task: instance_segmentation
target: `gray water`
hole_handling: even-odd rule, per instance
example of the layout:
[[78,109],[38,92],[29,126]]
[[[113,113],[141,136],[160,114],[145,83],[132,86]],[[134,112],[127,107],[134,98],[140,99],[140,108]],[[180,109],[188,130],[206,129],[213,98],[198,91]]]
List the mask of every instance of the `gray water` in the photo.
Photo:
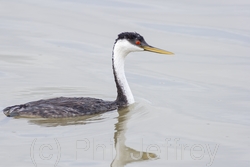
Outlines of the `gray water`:
[[126,109],[87,117],[63,119],[13,118],[8,118],[0,112],[0,162],[2,166],[108,166],[210,166],[219,167],[250,166],[250,22],[250,2],[246,0],[217,1],[213,0],[205,2],[196,0],[186,1],[151,1],[147,0],[127,1],[122,0],[116,1],[106,0],[102,1],[78,0],[51,1],[47,0],[39,1],[26,0],[20,1],[13,0],[0,3],[0,110],[8,106],[36,100],[62,96],[73,97],[87,96],[111,100],[116,99],[116,91],[111,69],[111,56],[113,44],[119,33],[125,31],[135,31],[141,34],[149,44],[175,53],[175,56],[160,55],[146,52],[132,53],[126,59],[126,75],[136,100],[135,104]]

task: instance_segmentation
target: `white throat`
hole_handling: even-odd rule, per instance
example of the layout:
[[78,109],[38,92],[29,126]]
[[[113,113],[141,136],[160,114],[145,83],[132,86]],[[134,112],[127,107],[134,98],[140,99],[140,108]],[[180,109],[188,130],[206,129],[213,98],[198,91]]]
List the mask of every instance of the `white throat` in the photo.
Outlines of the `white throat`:
[[123,103],[122,105],[129,105],[133,103],[134,103],[134,98],[128,83],[125,75],[124,68],[125,57],[131,52],[136,51],[143,51],[143,49],[136,46],[132,44],[125,39],[121,39],[123,40],[118,40],[115,44],[113,50],[113,70],[116,83],[117,91],[118,95],[117,98],[118,102]]

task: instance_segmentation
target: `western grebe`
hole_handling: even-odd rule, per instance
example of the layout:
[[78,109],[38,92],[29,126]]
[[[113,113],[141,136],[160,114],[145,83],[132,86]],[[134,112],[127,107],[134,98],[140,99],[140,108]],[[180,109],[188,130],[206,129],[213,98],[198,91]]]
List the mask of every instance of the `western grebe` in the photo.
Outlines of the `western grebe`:
[[130,52],[143,51],[148,51],[163,54],[173,54],[173,53],[160,49],[151,46],[146,43],[143,37],[139,34],[135,32],[124,32],[118,35],[113,47],[112,58],[112,63],[114,78],[116,84],[117,92],[117,97],[115,101],[104,101],[104,100],[86,97],[87,98],[82,97],[72,98],[62,97],[49,99],[30,102],[24,104],[12,106],[8,107],[3,110],[4,114],[9,117],[16,116],[20,116],[29,117],[38,116],[46,118],[52,118],[71,117],[87,115],[100,113],[117,109],[119,107],[125,107],[133,103],[134,103],[134,98],[130,88],[127,81],[124,70],[124,64],[125,58]]

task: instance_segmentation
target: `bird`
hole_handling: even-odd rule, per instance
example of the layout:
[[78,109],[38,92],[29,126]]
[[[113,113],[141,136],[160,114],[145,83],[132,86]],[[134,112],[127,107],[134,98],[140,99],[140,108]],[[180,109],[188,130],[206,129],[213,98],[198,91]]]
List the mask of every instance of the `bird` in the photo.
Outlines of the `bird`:
[[162,54],[173,55],[174,53],[161,49],[154,47],[150,45],[145,41],[143,36],[136,32],[123,32],[119,34],[118,33],[118,37],[115,41],[112,52],[112,66],[114,78],[117,90],[117,96],[116,100],[112,101],[105,101],[105,100],[88,97],[60,97],[48,99],[29,102],[24,104],[11,106],[3,109],[3,113],[8,117],[32,117],[55,118],[75,117],[82,116],[102,113],[110,111],[116,110],[123,107],[127,107],[135,102],[134,97],[128,83],[125,75],[124,66],[126,56],[131,52],[146,51]]

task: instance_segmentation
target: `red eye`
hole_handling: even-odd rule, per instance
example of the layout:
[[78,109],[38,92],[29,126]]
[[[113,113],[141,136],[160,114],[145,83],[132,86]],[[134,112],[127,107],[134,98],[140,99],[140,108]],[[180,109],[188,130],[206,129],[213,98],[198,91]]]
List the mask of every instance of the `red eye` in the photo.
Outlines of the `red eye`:
[[138,40],[134,43],[136,43],[136,45],[140,45],[142,43]]

